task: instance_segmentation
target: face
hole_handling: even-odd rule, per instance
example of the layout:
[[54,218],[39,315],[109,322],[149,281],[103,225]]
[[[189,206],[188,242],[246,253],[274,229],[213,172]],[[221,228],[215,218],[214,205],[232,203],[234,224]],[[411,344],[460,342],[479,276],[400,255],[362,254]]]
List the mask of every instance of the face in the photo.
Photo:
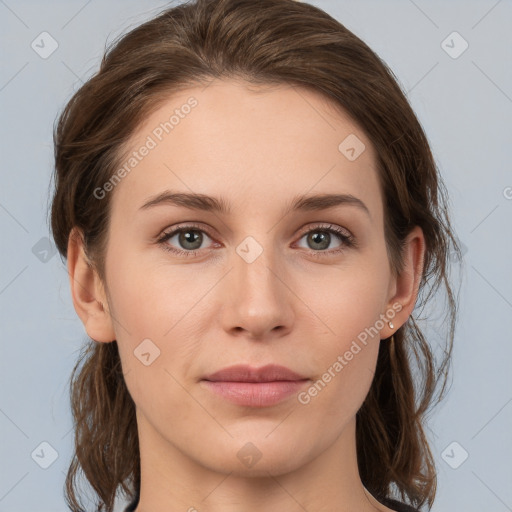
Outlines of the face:
[[[340,437],[363,403],[374,374],[380,339],[390,335],[387,322],[395,313],[390,302],[394,289],[384,238],[383,205],[372,144],[359,127],[316,93],[286,86],[255,89],[242,82],[214,81],[207,87],[190,88],[172,96],[144,122],[130,140],[125,170],[110,191],[112,207],[105,267],[108,301],[127,386],[136,406],[140,439],[157,439],[163,453],[178,453],[201,466],[218,471],[251,474],[292,470],[316,458]],[[291,369],[303,379],[290,384],[215,384],[204,382],[205,376],[239,363],[256,369],[273,363]],[[162,194],[200,194],[218,200],[194,201],[162,199]],[[259,453],[262,459],[251,469],[240,462],[242,455]]]

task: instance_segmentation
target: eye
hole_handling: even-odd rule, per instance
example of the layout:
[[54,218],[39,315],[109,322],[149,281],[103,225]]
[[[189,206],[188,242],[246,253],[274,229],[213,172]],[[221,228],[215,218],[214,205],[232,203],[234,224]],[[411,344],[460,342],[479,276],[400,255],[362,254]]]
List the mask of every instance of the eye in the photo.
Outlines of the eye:
[[[354,237],[351,233],[336,225],[329,224],[317,226],[304,232],[301,237],[301,241],[305,237],[311,251],[315,256],[319,256],[329,254],[336,254],[350,247],[356,247],[356,242]],[[157,242],[161,245],[164,250],[181,256],[190,257],[196,256],[202,250],[201,246],[206,238],[212,239],[202,227],[192,224],[182,226],[178,226],[170,231],[164,232]],[[332,234],[341,242],[337,248],[327,250],[332,242]],[[169,243],[172,239],[176,239],[173,246]]]
[[[204,240],[204,235],[211,239],[203,229],[195,225],[187,225],[176,228],[171,231],[163,233],[162,237],[158,238],[158,243],[161,244],[164,250],[180,255],[187,256],[193,256],[197,255]],[[182,249],[171,246],[169,243],[174,238],[176,238],[175,244],[182,247]]]
[[[301,239],[306,238],[307,248],[312,248],[315,256],[327,253],[339,253],[347,248],[356,246],[355,239],[351,233],[335,225],[329,224],[327,225],[316,226],[313,228],[308,230],[302,235]],[[339,246],[331,250],[327,250],[332,242],[332,234],[341,242]]]

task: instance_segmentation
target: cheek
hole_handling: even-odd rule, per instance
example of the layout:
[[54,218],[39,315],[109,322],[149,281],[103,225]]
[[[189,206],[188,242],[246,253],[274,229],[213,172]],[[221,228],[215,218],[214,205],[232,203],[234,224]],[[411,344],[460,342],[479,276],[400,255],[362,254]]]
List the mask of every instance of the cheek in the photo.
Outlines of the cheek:
[[381,316],[385,302],[388,280],[385,266],[376,258],[371,261],[365,260],[362,264],[340,272],[325,279],[315,281],[320,286],[315,293],[309,295],[308,304],[318,315],[322,322],[323,339],[316,351],[317,367],[322,373],[318,375],[318,379],[302,398],[302,404],[310,403],[326,410],[328,414],[335,415],[338,421],[342,421],[342,416],[355,414],[367,395],[374,375],[380,344],[380,332],[386,323]]
[[357,339],[353,339],[347,342],[340,343],[337,350],[331,352],[325,365],[324,371],[298,398],[299,403],[304,405],[316,403],[321,409],[325,409],[328,413],[340,417],[349,417],[355,414],[366,397],[373,379],[380,341],[374,340],[364,344]]
[[385,304],[388,281],[389,277],[383,264],[379,262],[377,258],[362,258],[355,263],[331,272],[308,277],[308,287],[302,290],[304,300],[309,308],[315,312],[325,327],[324,331],[339,341],[340,346],[335,347],[342,350],[343,346],[359,336],[364,337],[366,332],[369,340],[375,339],[378,343],[379,337],[374,331],[382,329],[381,323],[376,324]]
[[366,398],[374,376],[380,343],[380,335],[381,321],[379,322],[382,304],[379,293],[370,286],[362,288],[361,283],[354,274],[350,280],[344,281],[348,288],[353,285],[353,294],[347,288],[343,294],[338,291],[335,300],[324,295],[323,302],[325,306],[322,317],[329,328],[318,342],[315,352],[315,365],[319,372],[311,386],[298,396],[298,402],[308,410],[310,421],[316,424],[318,429],[323,429],[327,436],[334,436],[357,412]]
[[127,385],[134,400],[150,410],[163,400],[172,405],[186,400],[186,393],[177,382],[184,382],[184,378],[193,372],[193,365],[199,351],[203,326],[199,319],[206,318],[208,302],[200,300],[213,285],[207,275],[201,274],[201,280],[192,265],[180,267],[148,262],[142,256],[123,251],[121,243],[112,244],[113,249],[109,256],[107,273],[109,293],[112,304],[112,315],[119,352]]
[[121,239],[116,245],[113,240],[107,262],[109,266],[107,274],[110,297],[113,303],[112,312],[125,329],[119,327],[115,330],[124,341],[130,337],[164,339],[170,338],[175,325],[179,328],[181,321],[205,293],[208,288],[207,276],[199,280],[197,271],[194,272],[192,266],[164,266],[162,262],[156,263],[144,257],[143,253],[124,251]]
[[[123,256],[119,246],[118,251],[112,251],[112,261],[117,257],[115,264],[110,267],[108,284],[113,307],[112,313],[126,385],[131,396],[145,418],[158,419],[159,424],[174,428],[193,419],[195,403],[183,386],[184,382],[183,376],[188,374],[197,354],[200,336],[198,323],[190,321],[195,315],[200,314],[202,307],[197,300],[204,294],[208,284],[194,278],[192,274],[188,276],[176,269],[172,272],[146,264],[140,258]],[[180,411],[179,420],[175,413],[176,409]]]

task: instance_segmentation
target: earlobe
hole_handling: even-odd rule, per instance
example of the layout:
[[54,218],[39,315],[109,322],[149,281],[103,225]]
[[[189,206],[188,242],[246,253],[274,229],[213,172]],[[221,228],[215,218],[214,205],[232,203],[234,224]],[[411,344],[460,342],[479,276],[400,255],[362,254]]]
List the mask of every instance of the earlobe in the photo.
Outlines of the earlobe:
[[89,337],[98,342],[109,342],[115,340],[116,336],[113,327],[111,317],[105,305],[107,300],[103,284],[97,272],[89,261],[84,250],[82,233],[75,227],[71,233],[68,241],[67,262],[72,298],[75,310],[82,321]]
[[391,308],[397,311],[397,304],[400,304],[400,310],[396,314],[392,322],[395,329],[388,328],[389,334],[382,337],[386,338],[392,335],[399,327],[405,323],[414,309],[419,291],[419,285],[422,278],[426,246],[423,232],[419,226],[415,226],[406,239],[403,251],[403,270],[395,279],[395,295],[389,299],[388,310]]

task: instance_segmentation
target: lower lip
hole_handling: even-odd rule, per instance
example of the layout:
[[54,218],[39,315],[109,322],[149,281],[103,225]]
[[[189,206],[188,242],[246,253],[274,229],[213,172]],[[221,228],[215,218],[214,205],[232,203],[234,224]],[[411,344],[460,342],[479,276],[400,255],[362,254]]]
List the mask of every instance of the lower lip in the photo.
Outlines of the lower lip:
[[206,380],[202,381],[211,391],[238,405],[254,407],[266,407],[274,405],[289,397],[294,394],[298,393],[300,389],[310,380],[306,379],[297,381],[278,381],[253,383],[245,382],[209,381]]

